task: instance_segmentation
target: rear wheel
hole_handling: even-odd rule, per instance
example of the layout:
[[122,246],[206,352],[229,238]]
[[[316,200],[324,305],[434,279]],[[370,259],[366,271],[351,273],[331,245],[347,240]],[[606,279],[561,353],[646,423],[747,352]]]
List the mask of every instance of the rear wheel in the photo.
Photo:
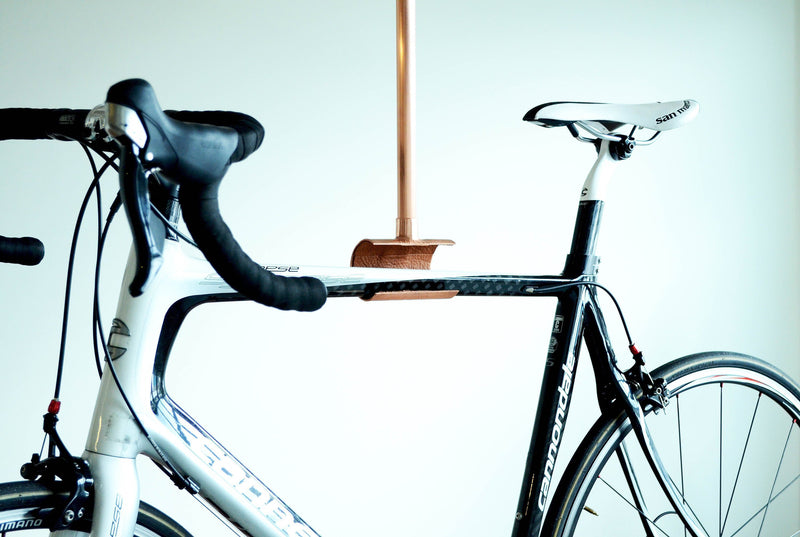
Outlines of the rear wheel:
[[[652,376],[665,378],[670,394],[666,410],[648,413],[646,421],[670,476],[709,536],[734,537],[758,536],[792,537],[800,534],[800,387],[770,364],[751,357],[729,353],[708,353],[679,359],[654,371]],[[566,470],[545,523],[543,535],[566,536],[681,536],[689,535],[653,477],[626,416],[619,415],[600,418],[581,445]]]
[[[0,536],[5,537],[7,533],[25,531],[28,535],[39,534],[44,535],[49,531],[44,516],[50,509],[64,504],[67,496],[55,493],[39,483],[25,481],[0,484]],[[138,537],[192,537],[189,533],[179,524],[157,509],[141,501],[134,534]],[[78,525],[76,530],[89,532],[88,523],[82,526]]]

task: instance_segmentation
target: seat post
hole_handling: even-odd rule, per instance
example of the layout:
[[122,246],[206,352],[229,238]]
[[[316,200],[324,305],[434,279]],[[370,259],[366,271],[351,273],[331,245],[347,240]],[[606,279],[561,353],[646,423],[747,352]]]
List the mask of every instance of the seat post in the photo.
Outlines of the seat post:
[[595,255],[598,233],[607,189],[607,185],[616,166],[617,160],[611,148],[613,143],[608,140],[601,140],[599,144],[597,159],[589,172],[582,188],[570,251],[566,259],[563,276],[570,278],[576,278],[584,275],[595,276],[600,259]]
[[604,139],[596,142],[599,146],[597,150],[597,159],[588,174],[582,188],[580,199],[582,201],[596,200],[601,201],[605,201],[608,184],[612,175],[616,168],[616,164],[619,159],[613,145],[621,143]]

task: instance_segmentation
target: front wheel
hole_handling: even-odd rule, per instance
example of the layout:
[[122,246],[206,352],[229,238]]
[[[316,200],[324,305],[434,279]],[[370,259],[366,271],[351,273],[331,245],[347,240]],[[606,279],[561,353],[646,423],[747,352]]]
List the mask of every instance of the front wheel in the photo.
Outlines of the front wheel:
[[[729,353],[706,353],[680,359],[654,370],[652,376],[666,379],[670,401],[664,410],[649,413],[646,421],[665,466],[689,509],[694,512],[708,535],[718,537],[800,537],[800,387],[773,366],[752,357]],[[556,492],[544,526],[543,536],[684,537],[688,534],[654,478],[624,413],[601,417],[587,435],[568,466]]]
[[[46,518],[46,514],[55,507],[63,506],[66,499],[66,495],[54,493],[42,484],[26,481],[0,484],[0,537],[4,537],[11,532],[25,531],[27,535],[44,535],[48,533]],[[135,537],[192,537],[189,533],[179,524],[157,509],[141,501],[134,533]],[[79,525],[74,529],[89,532],[88,524]]]

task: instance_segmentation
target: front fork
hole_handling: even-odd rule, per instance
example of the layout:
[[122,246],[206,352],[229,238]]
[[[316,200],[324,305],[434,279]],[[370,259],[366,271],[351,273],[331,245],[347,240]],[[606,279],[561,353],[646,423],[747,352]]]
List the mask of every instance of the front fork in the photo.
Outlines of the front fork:
[[[590,292],[592,298],[587,304],[587,340],[593,340],[605,350],[601,353],[591,353],[601,395],[601,408],[604,403],[602,398],[618,400],[625,410],[642,451],[664,494],[690,534],[694,537],[709,537],[707,533],[695,515],[686,503],[681,493],[671,478],[658,452],[645,420],[644,405],[666,406],[666,395],[663,379],[652,380],[643,368],[644,362],[641,354],[635,347],[631,346],[636,364],[627,372],[619,371],[602,315],[597,305],[594,292]],[[640,514],[647,536],[653,535],[651,525],[652,518],[648,517],[643,495],[639,489],[624,443],[616,452]],[[612,393],[603,393],[605,386]],[[599,348],[590,343],[589,348]],[[639,396],[634,390],[641,390]]]

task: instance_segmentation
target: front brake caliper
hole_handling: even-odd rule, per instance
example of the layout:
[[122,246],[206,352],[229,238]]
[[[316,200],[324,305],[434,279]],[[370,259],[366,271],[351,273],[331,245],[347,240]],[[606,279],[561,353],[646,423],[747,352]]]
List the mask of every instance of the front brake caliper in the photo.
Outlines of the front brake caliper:
[[42,510],[38,515],[49,522],[49,529],[53,531],[72,528],[75,524],[91,516],[93,481],[87,461],[70,455],[56,431],[57,415],[53,412],[48,412],[44,417],[44,429],[51,440],[47,458],[41,459],[39,454],[34,454],[30,462],[23,465],[20,472],[24,479],[39,482],[56,492],[67,492],[67,501],[63,504]]

